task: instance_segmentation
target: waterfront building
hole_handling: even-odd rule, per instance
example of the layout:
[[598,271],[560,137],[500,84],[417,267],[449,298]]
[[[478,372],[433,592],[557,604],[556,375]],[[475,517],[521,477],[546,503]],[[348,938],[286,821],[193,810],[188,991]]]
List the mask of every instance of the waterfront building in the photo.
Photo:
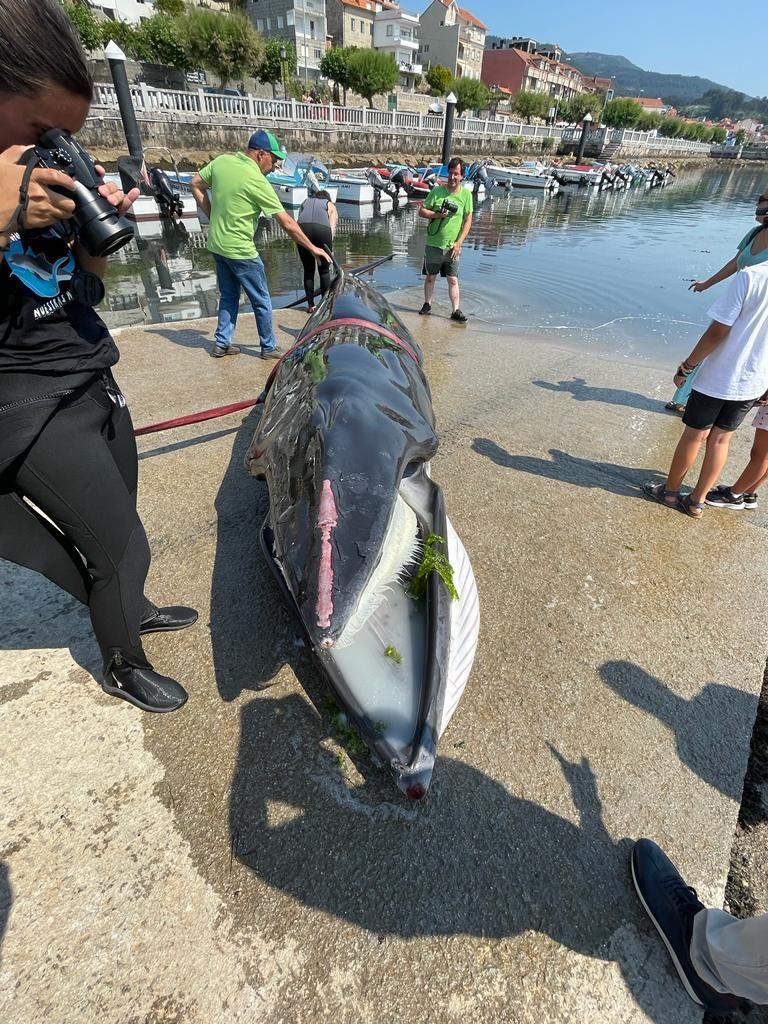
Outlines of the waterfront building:
[[[584,77],[575,67],[537,52],[535,40],[512,39],[507,44],[484,50],[482,66],[482,81],[490,87],[502,86],[515,95],[524,91],[542,93],[557,101],[569,100],[584,90]],[[518,40],[527,45],[533,44],[533,48],[517,49]]]
[[328,45],[328,35],[325,0],[244,0],[243,10],[265,38],[283,38],[293,43],[296,49],[298,78],[305,81],[319,79],[319,64]]
[[487,27],[469,11],[458,6],[455,0],[434,0],[420,17],[419,34],[420,47],[417,53],[417,61],[425,69],[440,64],[449,69],[456,78],[480,79]]
[[[135,24],[147,19],[155,13],[154,0],[88,0],[90,6],[96,12],[101,14],[108,20],[120,21]],[[195,0],[195,6],[211,9],[218,12],[225,13],[230,13],[230,0]]]
[[373,44],[376,49],[393,57],[400,71],[400,87],[408,89],[414,88],[415,75],[421,75],[423,68],[418,60],[420,20],[418,15],[404,10],[397,6],[387,5],[375,14]]
[[327,31],[334,47],[348,47],[369,48],[373,46],[375,12],[383,6],[375,0],[326,0]]

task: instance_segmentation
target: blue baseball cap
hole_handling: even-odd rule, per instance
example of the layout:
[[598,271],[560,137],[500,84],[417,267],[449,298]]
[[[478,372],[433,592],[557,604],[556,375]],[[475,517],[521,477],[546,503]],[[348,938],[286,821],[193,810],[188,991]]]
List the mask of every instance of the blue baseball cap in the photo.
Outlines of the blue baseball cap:
[[286,150],[281,147],[276,137],[273,133],[260,128],[252,134],[247,147],[252,150],[261,150],[266,152],[270,152],[280,160],[284,160],[287,155]]

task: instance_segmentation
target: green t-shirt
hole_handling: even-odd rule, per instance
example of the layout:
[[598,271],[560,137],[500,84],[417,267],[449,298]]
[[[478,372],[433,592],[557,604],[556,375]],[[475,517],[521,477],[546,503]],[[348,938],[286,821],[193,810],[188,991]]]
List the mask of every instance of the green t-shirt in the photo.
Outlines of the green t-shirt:
[[427,209],[436,210],[441,207],[444,199],[449,198],[458,205],[459,209],[456,213],[441,220],[429,220],[427,227],[427,235],[426,242],[427,246],[440,248],[445,251],[454,245],[460,235],[465,218],[473,213],[473,202],[472,193],[462,185],[456,192],[451,193],[446,186],[438,185],[431,190],[424,204]]
[[282,212],[283,208],[273,187],[253,160],[244,153],[220,155],[199,171],[200,176],[211,188],[211,214],[208,238],[208,247],[211,252],[233,259],[253,259],[258,255],[253,238],[256,220],[261,212],[272,214]]

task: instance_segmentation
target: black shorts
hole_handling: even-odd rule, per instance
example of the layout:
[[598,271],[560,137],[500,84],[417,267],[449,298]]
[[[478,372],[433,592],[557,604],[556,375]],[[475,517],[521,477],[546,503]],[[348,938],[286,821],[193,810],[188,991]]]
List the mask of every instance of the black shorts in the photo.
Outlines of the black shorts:
[[716,427],[724,431],[735,431],[742,422],[757,399],[744,401],[734,400],[726,400],[709,396],[693,389],[688,399],[682,420],[685,425],[697,430],[703,430]]
[[426,246],[423,268],[422,272],[424,276],[435,276],[439,273],[441,277],[458,277],[459,258],[452,259],[449,254],[450,250],[445,252],[440,248],[432,246]]

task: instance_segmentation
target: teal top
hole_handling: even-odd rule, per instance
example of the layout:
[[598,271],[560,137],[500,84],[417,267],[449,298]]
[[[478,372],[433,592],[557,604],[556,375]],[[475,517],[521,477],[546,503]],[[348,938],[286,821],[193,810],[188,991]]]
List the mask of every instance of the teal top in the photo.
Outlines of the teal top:
[[751,252],[752,244],[758,234],[764,229],[759,225],[747,233],[738,245],[737,258],[737,266],[739,270],[745,269],[746,267],[755,266],[768,260],[768,246],[756,255]]

